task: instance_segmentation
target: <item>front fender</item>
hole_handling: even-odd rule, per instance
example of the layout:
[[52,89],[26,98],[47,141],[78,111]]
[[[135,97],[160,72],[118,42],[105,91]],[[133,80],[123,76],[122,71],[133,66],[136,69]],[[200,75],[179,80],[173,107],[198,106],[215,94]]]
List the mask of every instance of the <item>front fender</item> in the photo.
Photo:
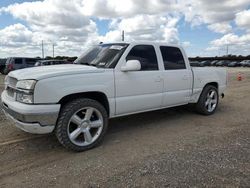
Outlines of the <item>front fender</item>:
[[77,93],[88,92],[92,92],[96,91],[104,93],[108,98],[114,98],[114,81],[113,74],[110,74],[110,71],[104,73],[95,73],[79,75],[62,76],[49,78],[47,79],[39,80],[36,85],[34,93],[34,103],[39,104],[53,104],[57,103],[65,96]]

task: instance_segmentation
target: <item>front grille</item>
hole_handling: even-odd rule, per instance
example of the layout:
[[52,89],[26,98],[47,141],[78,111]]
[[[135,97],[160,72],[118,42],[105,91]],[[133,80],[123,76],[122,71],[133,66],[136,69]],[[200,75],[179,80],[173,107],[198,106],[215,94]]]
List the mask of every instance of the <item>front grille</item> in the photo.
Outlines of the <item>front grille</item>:
[[17,79],[12,77],[8,77],[7,80],[7,89],[6,87],[7,94],[9,97],[14,98],[15,96],[15,91],[16,85],[18,80]]
[[8,77],[7,82],[10,87],[15,88],[17,83],[17,79],[12,77]]
[[7,91],[7,95],[12,98],[14,98],[15,91],[16,90],[12,88],[7,86],[6,91]]

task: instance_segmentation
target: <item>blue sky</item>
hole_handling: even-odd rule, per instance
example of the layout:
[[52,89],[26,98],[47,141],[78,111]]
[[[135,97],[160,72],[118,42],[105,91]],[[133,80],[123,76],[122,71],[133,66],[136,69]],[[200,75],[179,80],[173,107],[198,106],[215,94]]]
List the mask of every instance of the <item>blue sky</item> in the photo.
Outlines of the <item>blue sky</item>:
[[158,41],[179,44],[185,48],[189,56],[206,56],[225,55],[226,51],[226,46],[229,46],[230,53],[246,55],[248,52],[250,40],[250,19],[249,0],[243,0],[239,1],[227,0],[215,1],[212,3],[208,0],[155,0],[153,3],[149,0],[127,0],[125,3],[118,0],[74,0],[67,1],[49,0],[36,1],[28,0],[0,0],[0,56],[4,57],[15,55],[40,56],[40,44],[43,39],[47,55],[50,55],[50,47],[53,42],[56,46],[56,51],[57,55],[79,55],[88,47],[101,41],[108,42],[120,41],[121,31],[125,29],[125,39],[128,41],[140,40],[147,41]]

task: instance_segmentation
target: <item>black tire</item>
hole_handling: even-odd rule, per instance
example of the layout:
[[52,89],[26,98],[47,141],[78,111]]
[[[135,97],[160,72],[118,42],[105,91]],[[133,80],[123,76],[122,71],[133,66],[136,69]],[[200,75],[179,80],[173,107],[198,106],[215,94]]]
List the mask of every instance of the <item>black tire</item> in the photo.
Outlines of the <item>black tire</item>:
[[0,66],[0,73],[3,74],[4,74],[4,69],[6,68],[2,66],[1,68]]
[[[108,125],[108,117],[106,109],[98,102],[94,100],[85,98],[79,98],[81,99],[76,99],[70,102],[63,106],[59,115],[55,132],[57,138],[62,145],[68,149],[79,152],[83,151],[88,150],[99,145],[102,141],[106,132]],[[102,117],[103,123],[101,132],[97,134],[99,136],[94,142],[89,145],[85,146],[81,146],[77,145],[70,140],[69,136],[68,129],[72,116],[81,109],[86,108],[86,107],[90,107],[95,109],[99,111]]]
[[5,75],[7,75],[10,71],[6,68],[4,68],[3,73]]
[[[211,85],[207,85],[203,90],[198,101],[195,105],[195,111],[200,114],[205,115],[210,115],[214,114],[217,108],[219,100],[218,89],[215,87]],[[211,91],[214,91],[215,92],[214,96],[215,95],[217,99],[217,103],[216,101],[215,106],[212,111],[210,111],[207,109],[206,102],[208,100],[208,96]]]

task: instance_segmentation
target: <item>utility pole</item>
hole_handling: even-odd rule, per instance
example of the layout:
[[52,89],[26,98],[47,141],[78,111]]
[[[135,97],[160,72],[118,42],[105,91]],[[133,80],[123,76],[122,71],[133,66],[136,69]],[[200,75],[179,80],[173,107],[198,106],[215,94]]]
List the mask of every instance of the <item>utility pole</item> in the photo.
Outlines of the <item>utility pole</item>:
[[55,47],[54,43],[52,43],[53,53],[53,60],[54,58],[54,47]]
[[42,39],[42,57],[44,60],[44,44]]
[[123,29],[122,34],[122,41],[124,41],[125,37],[125,33]]
[[228,57],[229,49],[229,45],[227,43],[226,50],[226,54]]

